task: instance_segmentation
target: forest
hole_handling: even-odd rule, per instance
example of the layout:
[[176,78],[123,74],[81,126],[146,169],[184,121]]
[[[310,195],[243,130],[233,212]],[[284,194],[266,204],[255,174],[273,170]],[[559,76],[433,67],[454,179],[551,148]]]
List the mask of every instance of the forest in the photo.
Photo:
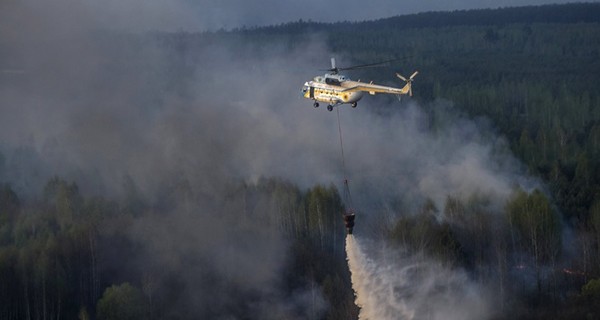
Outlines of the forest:
[[[571,4],[413,14],[372,21],[327,23],[300,21],[280,25],[196,33],[189,32],[95,35],[120,46],[99,60],[113,72],[138,72],[131,82],[142,83],[117,104],[142,104],[149,123],[158,124],[161,116],[186,128],[186,119],[160,109],[163,104],[183,105],[195,88],[188,83],[196,81],[211,89],[233,81],[224,73],[199,78],[194,65],[208,66],[213,62],[200,60],[207,48],[217,47],[243,60],[246,54],[262,54],[276,44],[276,53],[296,52],[314,37],[324,42],[327,51],[355,65],[402,58],[388,68],[407,74],[418,69],[412,101],[422,106],[428,135],[446,135],[452,119],[467,119],[488,124],[489,129],[520,162],[524,173],[541,182],[531,189],[517,185],[499,207],[490,197],[474,194],[464,197],[449,193],[441,204],[424,195],[409,205],[394,205],[390,220],[375,216],[369,217],[370,228],[362,227],[392,248],[431,259],[450,269],[465,270],[471,282],[496,292],[489,319],[592,319],[600,316],[600,86],[600,3]],[[345,232],[341,215],[346,205],[335,182],[303,184],[275,173],[254,179],[236,173],[236,164],[218,163],[224,153],[220,133],[240,123],[213,124],[211,113],[205,126],[218,126],[219,137],[194,136],[194,129],[182,133],[181,141],[199,141],[213,148],[205,152],[210,163],[196,162],[189,171],[173,169],[161,162],[146,173],[156,178],[150,182],[128,172],[119,177],[115,191],[90,192],[90,180],[102,180],[102,169],[92,168],[89,172],[31,169],[44,166],[44,155],[60,162],[58,168],[71,167],[65,156],[23,145],[12,146],[0,135],[0,319],[356,319],[358,315],[344,248]],[[169,58],[158,67],[136,57],[150,45]],[[0,84],[29,92],[39,84],[33,80],[0,78]],[[107,90],[116,101],[123,97],[109,78],[91,82],[95,90]],[[351,74],[353,78],[380,79],[381,69],[367,69]],[[176,139],[166,144],[165,151],[194,152],[193,147],[180,147]],[[93,105],[80,91],[67,91],[67,98]],[[383,116],[391,112],[389,103],[368,111]],[[129,168],[139,168],[151,155],[141,154]],[[54,93],[44,96],[52,102],[61,99]]]

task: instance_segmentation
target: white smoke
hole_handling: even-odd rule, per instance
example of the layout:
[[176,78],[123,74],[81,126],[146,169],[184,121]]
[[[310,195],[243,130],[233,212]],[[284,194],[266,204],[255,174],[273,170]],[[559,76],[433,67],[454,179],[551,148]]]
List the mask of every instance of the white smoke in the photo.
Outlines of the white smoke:
[[[157,1],[143,7],[137,0],[105,2],[106,6],[85,2],[66,0],[47,2],[31,0],[0,3],[0,34],[3,68],[24,68],[24,76],[5,75],[7,86],[0,86],[0,147],[6,157],[5,171],[0,168],[0,177],[23,193],[42,185],[50,176],[59,175],[78,182],[83,191],[101,193],[119,189],[124,176],[130,177],[148,197],[158,194],[163,183],[181,176],[203,194],[221,193],[219,186],[233,180],[271,176],[282,177],[304,187],[341,180],[337,131],[333,114],[313,107],[311,102],[300,97],[300,88],[332,56],[324,43],[303,42],[291,50],[277,43],[262,47],[249,44],[231,49],[227,43],[194,43],[192,36],[186,44],[203,46],[186,55],[177,55],[142,36],[129,38],[126,33],[150,29],[171,30],[183,25],[198,23],[188,3]],[[381,102],[382,97],[366,97],[356,110],[344,109],[342,117],[351,183],[360,210],[373,201],[386,205],[397,198],[406,199],[409,206],[428,196],[441,208],[448,194],[467,197],[475,193],[490,195],[501,204],[523,175],[518,163],[504,150],[502,138],[485,139],[479,124],[468,120],[455,121],[437,130],[431,130],[427,112],[415,104],[391,105],[388,117],[378,115],[368,110]],[[488,306],[465,273],[412,257],[394,256],[393,260],[367,256],[363,247],[348,237],[348,256],[362,319],[419,319],[483,319]],[[156,238],[154,232],[138,235],[160,254],[160,261],[174,262],[170,255],[178,248],[182,256],[206,258],[220,271],[242,264],[247,267],[225,275],[244,280],[244,287],[254,289],[276,281],[271,278],[281,268],[284,244],[263,234],[265,225],[253,225],[257,239],[243,237],[238,243],[229,223],[222,222],[220,217],[237,218],[237,213],[203,209],[206,218],[195,220],[184,217],[169,224],[149,223],[166,233]],[[213,291],[197,286],[194,291],[197,302],[215,296]],[[454,110],[442,109],[439,118],[452,117]],[[123,30],[125,34],[102,33],[103,29]],[[230,248],[231,254],[218,255],[212,252]],[[248,282],[246,274],[261,275]],[[266,260],[264,254],[282,253]],[[247,271],[273,270],[270,274]],[[177,271],[195,273],[193,268]],[[252,244],[248,250],[240,244]],[[211,233],[210,241],[202,238]],[[419,90],[416,78],[415,95]]]
[[[403,255],[385,248],[385,254],[377,257],[367,256],[364,247],[350,234],[346,239],[346,247],[348,263],[351,273],[352,284],[356,297],[355,303],[360,307],[359,319],[364,320],[399,320],[427,319],[438,320],[451,320],[488,319],[490,315],[490,304],[485,298],[484,290],[470,280],[465,273],[460,270],[454,270],[420,257]],[[381,253],[376,251],[375,256]]]

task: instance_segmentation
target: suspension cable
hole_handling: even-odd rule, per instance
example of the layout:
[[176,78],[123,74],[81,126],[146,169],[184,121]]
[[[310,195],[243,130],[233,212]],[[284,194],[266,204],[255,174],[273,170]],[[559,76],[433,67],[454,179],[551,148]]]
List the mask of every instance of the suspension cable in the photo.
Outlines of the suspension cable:
[[343,141],[341,127],[340,116],[339,111],[339,107],[336,107],[337,114],[338,128],[339,135],[340,141],[341,157],[342,163],[343,175],[346,182],[347,179],[345,162],[344,150],[343,145]]
[[348,213],[353,213],[353,205],[349,187],[346,168],[344,151],[343,144],[343,136],[341,128],[341,123],[340,118],[339,107],[336,107],[338,124],[338,129],[340,141],[341,158],[342,162],[342,167],[344,179],[344,194],[345,200],[349,206]]

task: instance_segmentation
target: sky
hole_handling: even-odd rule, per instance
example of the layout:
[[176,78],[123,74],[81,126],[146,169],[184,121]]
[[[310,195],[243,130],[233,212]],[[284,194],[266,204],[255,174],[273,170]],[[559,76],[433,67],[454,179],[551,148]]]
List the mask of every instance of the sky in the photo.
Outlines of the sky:
[[399,15],[430,11],[445,11],[481,8],[491,8],[559,3],[582,2],[575,0],[463,0],[456,1],[436,0],[373,0],[369,1],[357,0],[331,0],[327,1],[315,0],[292,1],[288,0],[162,0],[110,0],[104,1],[82,0],[100,13],[100,18],[110,22],[114,26],[128,29],[135,28],[144,30],[160,28],[173,31],[182,30],[190,31],[213,30],[222,28],[229,29],[246,26],[246,27],[270,25],[294,21],[301,19],[322,22],[353,21],[371,20]]

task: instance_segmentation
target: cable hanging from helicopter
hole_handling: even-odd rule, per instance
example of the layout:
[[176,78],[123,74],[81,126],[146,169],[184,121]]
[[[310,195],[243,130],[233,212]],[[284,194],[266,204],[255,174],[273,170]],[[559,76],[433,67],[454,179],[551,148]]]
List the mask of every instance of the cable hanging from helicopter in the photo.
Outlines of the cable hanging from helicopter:
[[347,207],[344,212],[342,212],[345,225],[347,232],[349,235],[353,234],[353,231],[355,216],[354,208],[350,191],[349,186],[346,168],[344,151],[343,144],[343,137],[341,128],[341,124],[339,112],[339,108],[336,108],[337,116],[339,137],[340,143],[341,156],[342,166],[342,171],[344,178],[344,185],[343,198],[345,203]]

